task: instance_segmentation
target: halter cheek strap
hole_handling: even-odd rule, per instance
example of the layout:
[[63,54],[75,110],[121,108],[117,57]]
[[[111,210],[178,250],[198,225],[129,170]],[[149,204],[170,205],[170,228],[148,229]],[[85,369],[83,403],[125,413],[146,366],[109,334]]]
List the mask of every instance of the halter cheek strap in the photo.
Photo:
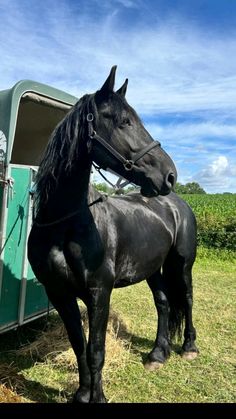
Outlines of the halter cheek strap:
[[159,146],[160,148],[160,144],[158,141],[154,141],[149,144],[141,150],[135,154],[133,159],[131,160],[125,158],[105,140],[97,134],[95,130],[93,128],[93,123],[94,117],[92,113],[89,113],[87,116],[88,128],[88,132],[89,140],[87,144],[89,150],[91,150],[93,140],[96,140],[114,156],[118,160],[122,163],[125,169],[125,170],[130,171],[132,170],[136,162],[151,150],[156,147]]

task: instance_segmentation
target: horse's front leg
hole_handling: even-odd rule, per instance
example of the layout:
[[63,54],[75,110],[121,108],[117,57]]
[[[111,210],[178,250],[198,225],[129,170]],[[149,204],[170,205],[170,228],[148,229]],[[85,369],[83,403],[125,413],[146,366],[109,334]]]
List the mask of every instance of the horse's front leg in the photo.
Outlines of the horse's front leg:
[[47,292],[49,298],[54,306],[58,312],[64,324],[67,331],[68,337],[77,359],[79,374],[79,381],[80,385],[74,397],[74,402],[83,403],[88,403],[90,399],[90,383],[91,385],[90,372],[87,364],[86,349],[86,340],[81,322],[80,311],[75,297],[69,296],[58,297],[51,292]]
[[90,402],[95,403],[105,403],[106,399],[103,392],[102,381],[102,370],[105,358],[105,344],[107,325],[109,313],[109,309],[111,289],[107,289],[104,287],[94,287],[89,290],[88,312],[89,320],[89,339],[87,349],[87,359],[91,377],[91,395]]
[[158,270],[158,272],[147,279],[147,282],[152,292],[158,315],[157,332],[155,343],[153,350],[149,353],[147,361],[145,364],[145,368],[149,370],[154,370],[162,367],[164,363],[170,355],[171,350],[169,338],[169,327],[168,323],[169,311],[169,305],[168,301],[164,287],[162,274]]

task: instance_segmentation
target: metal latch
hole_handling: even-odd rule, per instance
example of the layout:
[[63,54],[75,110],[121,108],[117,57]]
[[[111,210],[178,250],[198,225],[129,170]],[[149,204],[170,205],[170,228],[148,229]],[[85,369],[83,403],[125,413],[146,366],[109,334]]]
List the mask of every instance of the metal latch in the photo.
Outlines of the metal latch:
[[5,163],[4,159],[0,159],[0,186],[4,187],[5,185]]

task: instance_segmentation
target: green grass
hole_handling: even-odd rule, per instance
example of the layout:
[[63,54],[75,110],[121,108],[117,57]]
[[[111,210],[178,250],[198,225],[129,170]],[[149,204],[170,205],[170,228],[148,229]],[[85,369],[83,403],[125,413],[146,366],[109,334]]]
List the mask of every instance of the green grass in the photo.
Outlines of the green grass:
[[[109,365],[104,367],[104,386],[106,395],[110,402],[147,403],[155,402],[178,403],[194,402],[199,403],[230,403],[235,402],[236,387],[235,376],[235,331],[236,271],[235,256],[234,252],[208,250],[201,248],[198,252],[198,256],[194,268],[194,306],[193,313],[194,323],[197,330],[197,344],[200,351],[199,357],[190,362],[184,360],[178,355],[179,346],[175,345],[170,358],[163,368],[154,372],[149,372],[144,369],[143,363],[148,353],[152,348],[156,330],[156,313],[151,294],[145,282],[126,288],[113,290],[111,306],[115,313],[119,313],[120,325],[118,342],[120,351],[117,356],[113,347],[107,347],[107,358]],[[11,363],[11,368],[16,368],[16,375],[21,378],[18,387],[16,378],[9,373],[8,379],[1,373],[2,380],[8,387],[12,387],[29,402],[66,402],[71,396],[77,385],[77,378],[74,368],[64,363],[58,363],[55,356],[36,357],[34,353],[30,356],[18,355],[17,349],[23,344],[33,342],[38,335],[40,329],[45,322],[40,322],[23,328],[21,332],[11,332],[1,336],[0,348],[1,352],[0,361],[6,365]],[[60,321],[54,313],[50,318],[51,328]],[[116,326],[117,332],[119,328],[119,321]],[[65,349],[70,348],[68,343]]]

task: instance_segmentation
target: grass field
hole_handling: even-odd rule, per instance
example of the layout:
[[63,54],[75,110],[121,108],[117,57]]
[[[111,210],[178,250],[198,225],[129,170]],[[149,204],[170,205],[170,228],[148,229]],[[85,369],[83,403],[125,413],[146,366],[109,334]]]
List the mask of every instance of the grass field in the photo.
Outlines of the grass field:
[[[194,307],[193,314],[195,326],[197,330],[197,344],[200,351],[199,357],[191,362],[182,360],[178,353],[180,348],[178,344],[173,345],[173,351],[169,360],[161,370],[154,372],[147,372],[142,365],[148,352],[152,349],[156,328],[156,313],[150,292],[145,282],[126,288],[113,291],[111,316],[107,338],[107,347],[106,364],[104,368],[104,386],[106,395],[110,402],[145,403],[155,402],[176,403],[185,402],[206,403],[235,403],[236,388],[235,375],[236,355],[235,329],[236,307],[236,272],[235,253],[223,251],[212,251],[200,248],[194,268]],[[9,332],[0,337],[0,402],[69,402],[78,384],[75,361],[60,321],[54,312],[49,318],[46,326],[45,320],[32,323],[15,332]]]

